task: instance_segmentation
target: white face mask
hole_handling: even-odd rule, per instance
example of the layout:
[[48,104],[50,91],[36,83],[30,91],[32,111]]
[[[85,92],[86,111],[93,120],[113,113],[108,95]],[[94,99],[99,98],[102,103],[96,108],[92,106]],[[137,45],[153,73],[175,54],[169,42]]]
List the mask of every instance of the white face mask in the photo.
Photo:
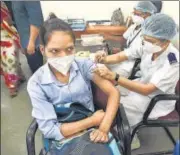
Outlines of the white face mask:
[[132,15],[132,19],[135,24],[140,25],[144,22],[144,18],[141,17],[136,15]]
[[58,71],[65,75],[67,75],[68,72],[71,66],[72,62],[73,62],[75,57],[73,53],[72,55],[68,56],[62,57],[49,58],[48,57],[47,62]]
[[163,49],[159,46],[158,46],[146,41],[142,41],[144,42],[143,49],[144,52],[151,53],[153,53],[151,54],[159,52]]

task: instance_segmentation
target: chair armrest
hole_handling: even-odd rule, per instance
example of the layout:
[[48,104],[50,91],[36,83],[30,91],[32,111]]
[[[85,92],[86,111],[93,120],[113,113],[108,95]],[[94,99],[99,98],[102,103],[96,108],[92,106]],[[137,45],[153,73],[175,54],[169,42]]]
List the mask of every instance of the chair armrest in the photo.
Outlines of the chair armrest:
[[35,155],[36,154],[35,151],[35,136],[38,126],[37,121],[36,123],[36,119],[33,119],[33,120],[30,125],[27,131],[26,136],[26,142],[28,155]]
[[148,107],[145,112],[143,117],[143,121],[146,122],[150,114],[154,107],[158,102],[159,101],[166,100],[170,100],[179,101],[179,95],[173,94],[162,94],[158,95],[152,98],[152,99]]
[[119,139],[120,137],[121,142],[125,143],[123,145],[124,148],[123,148],[126,155],[131,155],[131,131],[129,123],[124,109],[123,105],[121,104],[118,110],[116,119],[118,134]]

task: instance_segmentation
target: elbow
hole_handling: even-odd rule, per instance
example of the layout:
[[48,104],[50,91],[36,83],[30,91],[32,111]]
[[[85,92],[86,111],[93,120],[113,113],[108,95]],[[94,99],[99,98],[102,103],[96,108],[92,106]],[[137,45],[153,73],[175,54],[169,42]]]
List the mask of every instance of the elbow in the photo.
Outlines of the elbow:
[[119,101],[120,97],[120,91],[116,88],[115,87],[115,92],[114,92],[118,99]]
[[141,94],[145,96],[148,96],[151,92],[146,88],[142,89],[142,90]]
[[143,91],[141,94],[145,96],[149,95],[148,94],[148,93]]
[[65,138],[71,135],[73,134],[69,132],[69,129],[67,129],[66,125],[62,124],[60,128],[60,131],[61,133]]
[[48,122],[48,124],[44,124],[44,122],[42,122],[38,121],[39,126],[39,130],[41,131],[45,138],[50,139],[54,139],[59,140],[64,137],[63,136],[61,133],[59,127],[60,129],[59,124],[55,124],[52,122]]
[[110,97],[112,97],[114,101],[118,101],[114,103],[117,103],[119,106],[120,96],[120,92],[117,88],[113,87],[114,88],[110,91],[109,96]]

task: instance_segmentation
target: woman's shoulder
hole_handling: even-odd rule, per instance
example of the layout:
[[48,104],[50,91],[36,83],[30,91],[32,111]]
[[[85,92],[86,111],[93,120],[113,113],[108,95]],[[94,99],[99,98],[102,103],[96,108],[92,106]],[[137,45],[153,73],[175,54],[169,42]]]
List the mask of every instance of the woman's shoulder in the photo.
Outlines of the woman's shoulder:
[[94,65],[94,62],[89,58],[81,58],[77,57],[76,56],[75,61],[77,64],[79,68],[84,68]]
[[42,66],[29,78],[28,83],[28,85],[33,85],[31,84],[36,83],[37,84],[42,82],[42,80],[44,73],[46,69],[46,64]]
[[84,77],[88,79],[92,79],[93,71],[96,65],[95,64],[91,59],[87,58],[81,58],[83,59],[76,58],[78,59],[75,59],[77,65],[80,71]]

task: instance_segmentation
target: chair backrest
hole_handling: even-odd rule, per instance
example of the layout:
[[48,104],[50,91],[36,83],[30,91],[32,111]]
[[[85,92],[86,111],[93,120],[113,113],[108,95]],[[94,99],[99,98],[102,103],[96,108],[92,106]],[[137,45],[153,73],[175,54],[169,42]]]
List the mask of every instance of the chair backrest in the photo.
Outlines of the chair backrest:
[[93,99],[95,106],[97,109],[101,109],[105,110],[106,109],[107,101],[108,97],[107,96],[96,84],[92,82],[91,85],[92,87]]
[[[108,99],[108,97],[96,84],[92,82],[91,84],[93,96],[93,101],[95,106],[95,110],[103,109],[105,112],[106,108]],[[116,121],[116,120],[115,118],[112,124],[112,127],[117,124]],[[111,131],[112,133],[112,130]]]
[[[180,95],[180,86],[179,79],[176,86],[175,93],[178,95]],[[175,107],[175,108],[179,115],[180,117],[180,102],[178,101],[177,100]]]
[[175,89],[175,93],[178,94],[180,93],[180,84],[178,79],[178,81]]

